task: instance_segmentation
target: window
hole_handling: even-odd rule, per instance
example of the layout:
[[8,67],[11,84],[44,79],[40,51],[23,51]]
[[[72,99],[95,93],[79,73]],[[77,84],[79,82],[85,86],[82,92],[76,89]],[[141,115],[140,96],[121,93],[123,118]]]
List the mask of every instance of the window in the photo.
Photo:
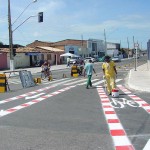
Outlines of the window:
[[41,54],[41,60],[44,60],[44,54]]
[[51,60],[51,54],[47,54],[47,60]]
[[97,51],[97,43],[92,43],[92,51]]

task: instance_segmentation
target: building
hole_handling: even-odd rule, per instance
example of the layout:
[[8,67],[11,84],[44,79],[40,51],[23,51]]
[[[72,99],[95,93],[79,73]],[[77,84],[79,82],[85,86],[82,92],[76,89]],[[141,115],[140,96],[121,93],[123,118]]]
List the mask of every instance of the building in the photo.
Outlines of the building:
[[119,43],[115,43],[107,42],[107,54],[110,54],[116,51],[119,51],[120,49],[120,44]]
[[[14,56],[14,67],[17,68],[29,67],[40,66],[46,59],[51,65],[56,64],[56,65],[61,63],[60,60],[60,55],[64,53],[64,51],[62,50],[51,47],[42,47],[38,46],[40,47],[33,47],[35,48],[28,47],[24,47],[16,48],[16,56]],[[10,55],[9,48],[1,48],[0,51],[0,63],[1,61],[0,69],[3,69],[10,68]]]
[[105,42],[102,40],[94,39],[90,39],[88,40],[87,41],[87,47],[89,55],[89,56],[96,57],[101,57],[105,55]]
[[147,51],[148,59],[150,62],[150,38],[147,43]]
[[[104,56],[107,52],[105,52],[106,46],[105,47],[105,42],[103,40],[95,39],[81,40],[71,39],[68,39],[64,40],[56,42],[45,42],[39,41],[37,40],[32,43],[27,45],[29,47],[35,47],[40,46],[45,47],[43,46],[57,48],[63,50],[65,54],[66,53],[68,52],[70,53],[78,55],[84,58],[89,56],[94,57],[100,57]],[[107,42],[107,51],[112,50],[120,49],[120,44],[116,43]]]

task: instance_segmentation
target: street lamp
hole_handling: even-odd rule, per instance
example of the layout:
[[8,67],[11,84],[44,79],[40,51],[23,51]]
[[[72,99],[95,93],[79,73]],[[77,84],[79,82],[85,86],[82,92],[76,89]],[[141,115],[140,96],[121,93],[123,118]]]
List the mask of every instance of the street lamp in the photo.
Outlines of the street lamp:
[[28,7],[33,3],[37,2],[37,0],[33,0],[32,2],[28,4],[22,12],[13,23],[12,25],[18,20]]
[[14,66],[14,62],[13,47],[13,35],[12,26],[20,17],[31,4],[37,2],[37,0],[34,0],[28,5],[27,6],[23,11],[13,23],[12,25],[11,20],[11,15],[10,4],[10,0],[8,0],[8,19],[9,33],[9,42],[10,56],[10,70],[13,71],[14,71],[15,67]]

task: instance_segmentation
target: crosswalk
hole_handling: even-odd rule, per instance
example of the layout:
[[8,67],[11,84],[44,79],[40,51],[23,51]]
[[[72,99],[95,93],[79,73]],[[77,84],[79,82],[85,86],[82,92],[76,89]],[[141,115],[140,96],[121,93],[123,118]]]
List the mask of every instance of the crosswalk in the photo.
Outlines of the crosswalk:
[[[74,85],[85,85],[87,83],[87,79],[85,78],[63,78],[61,79],[53,79],[53,81],[43,80],[42,79],[42,83],[38,85],[63,85],[67,86]],[[92,85],[94,86],[98,86],[98,85],[103,83],[104,81],[103,79],[101,80],[97,78],[93,78],[95,79],[92,79]],[[16,84],[21,84],[21,83],[20,79],[17,79],[13,78],[15,79],[10,79],[8,82],[9,86],[11,84],[18,85]],[[118,82],[123,79],[117,79],[116,82]]]

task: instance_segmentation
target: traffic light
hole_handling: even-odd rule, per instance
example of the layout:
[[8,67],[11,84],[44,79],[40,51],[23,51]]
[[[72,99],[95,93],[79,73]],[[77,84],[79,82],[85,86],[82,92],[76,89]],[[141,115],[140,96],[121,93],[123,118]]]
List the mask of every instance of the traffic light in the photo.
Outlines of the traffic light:
[[17,49],[13,48],[13,56],[16,56],[16,50]]
[[39,12],[38,15],[38,20],[39,24],[41,22],[43,22],[43,12]]

